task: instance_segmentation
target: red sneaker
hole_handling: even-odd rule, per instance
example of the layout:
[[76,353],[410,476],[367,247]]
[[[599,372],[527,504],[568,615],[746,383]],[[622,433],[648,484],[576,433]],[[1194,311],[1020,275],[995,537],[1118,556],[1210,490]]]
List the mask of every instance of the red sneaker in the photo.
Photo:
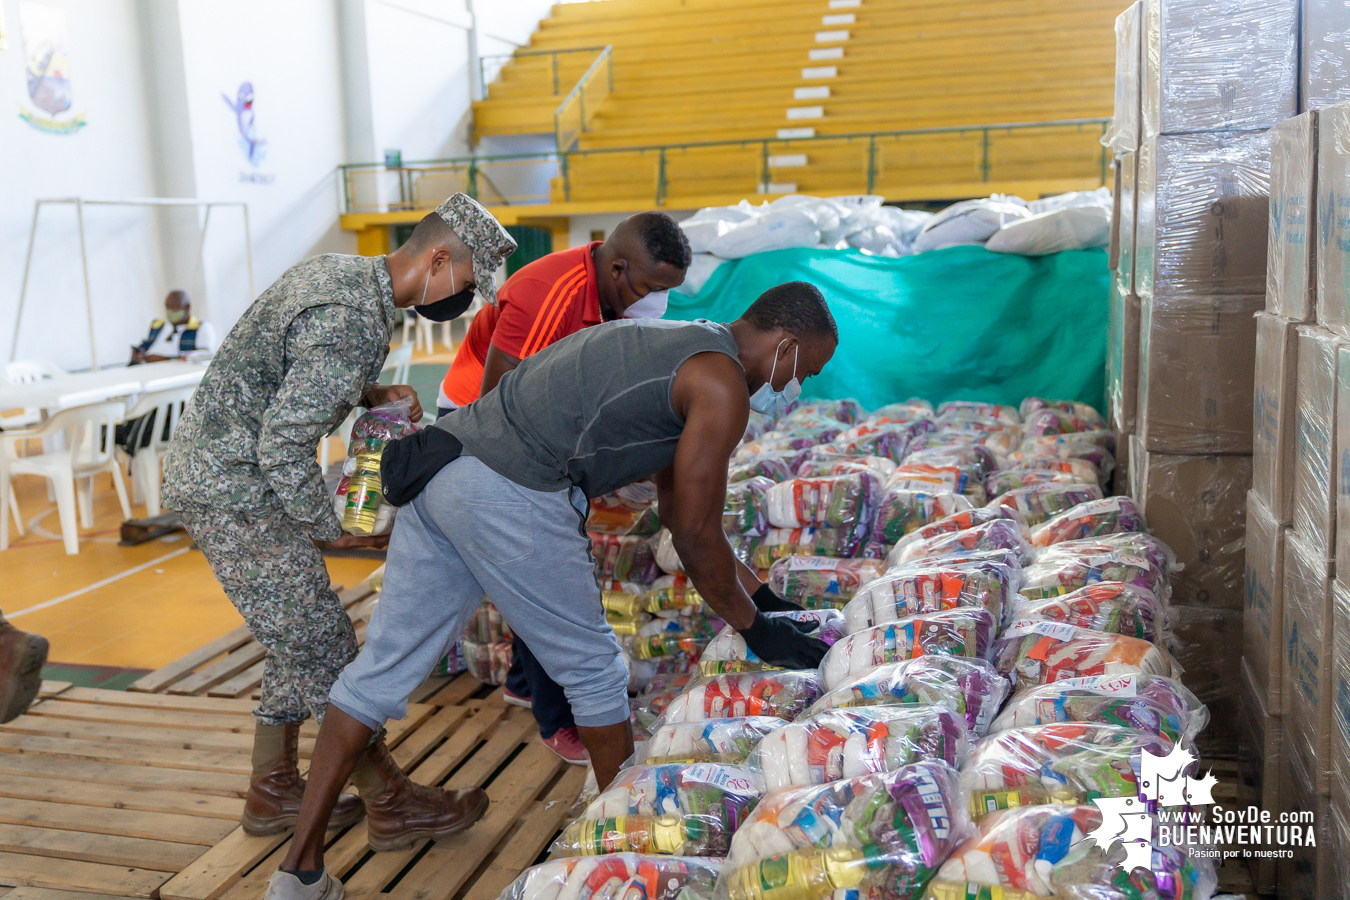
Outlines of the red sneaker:
[[518,694],[503,685],[502,689],[503,701],[507,704],[516,706],[528,709],[532,708],[532,699],[528,696]]
[[552,737],[543,739],[544,745],[569,764],[578,765],[586,765],[588,761],[588,755],[575,726],[558,730]]

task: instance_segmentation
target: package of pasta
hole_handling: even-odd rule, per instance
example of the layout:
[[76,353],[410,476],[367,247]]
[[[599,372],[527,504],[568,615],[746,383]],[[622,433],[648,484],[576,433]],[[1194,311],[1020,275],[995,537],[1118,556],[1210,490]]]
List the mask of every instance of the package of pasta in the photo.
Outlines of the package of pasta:
[[989,473],[985,479],[985,486],[988,496],[996,498],[1010,491],[1026,488],[1049,485],[1089,485],[1098,486],[1099,482],[1095,477],[1085,478],[1065,472],[1024,467],[1016,467]]
[[627,853],[615,853],[596,857],[573,857],[551,860],[526,870],[501,894],[498,900],[712,900],[716,877],[721,865],[721,860]]
[[906,401],[889,404],[872,411],[865,419],[866,423],[879,425],[892,424],[905,424],[921,419],[935,419],[936,413],[933,407],[928,401],[917,398],[912,398]]
[[1118,582],[1102,582],[1089,585],[1064,595],[1038,601],[1017,603],[1013,614],[1018,618],[1035,618],[1065,623],[1093,630],[1139,638],[1158,645],[1166,635],[1166,612],[1155,595],[1143,588]]
[[1101,809],[1093,805],[1043,805],[1002,811],[980,821],[977,834],[958,847],[941,867],[923,895],[924,900],[1032,900],[1051,897],[1066,900],[1210,900],[1218,884],[1214,869],[1208,859],[1190,858],[1183,847],[1153,848],[1149,867],[1139,866],[1127,871],[1121,866],[1127,851],[1117,842],[1108,852],[1095,841],[1085,839],[1103,824]]
[[936,410],[939,416],[954,414],[985,418],[996,419],[1006,424],[1016,426],[1021,424],[1022,419],[1018,410],[1012,406],[974,401],[948,401],[939,405]]
[[1085,722],[1115,725],[1165,737],[1174,742],[1191,743],[1209,722],[1208,708],[1177,679],[1158,675],[1131,674],[1120,676],[1102,676],[1065,679],[1017,692],[994,722],[990,733],[1057,722]]
[[892,550],[888,555],[888,562],[895,566],[922,559],[938,559],[943,557],[992,550],[1007,550],[1015,553],[1023,565],[1029,564],[1034,556],[1034,552],[1026,537],[1021,523],[1013,518],[995,518],[973,527],[907,543]]
[[874,473],[868,471],[822,478],[799,478],[769,487],[766,494],[769,523],[775,527],[783,528],[823,527],[830,528],[844,527],[869,518],[882,482]]
[[[749,649],[743,637],[729,626],[725,626],[705,648],[700,659],[700,671],[706,675],[767,670],[773,670],[779,668],[765,663]],[[808,610],[766,613],[769,618],[787,618],[809,628],[808,632],[831,646],[844,635],[844,617],[839,611],[831,610]]]
[[655,853],[678,856],[723,857],[728,852],[732,835],[765,793],[762,773],[756,768],[713,763],[644,765],[622,770],[612,784],[587,806],[581,817],[569,824],[550,847],[554,856],[588,856],[619,852]]
[[769,527],[767,497],[767,492],[775,486],[775,481],[762,475],[728,483],[723,513],[723,530],[728,534],[763,534]]
[[1166,651],[1143,639],[1106,633],[1046,619],[1018,618],[995,641],[993,660],[999,672],[1011,678],[1019,690],[1064,679],[1140,673],[1176,677],[1180,674],[1179,668]]
[[637,765],[654,765],[668,763],[706,763],[739,764],[745,762],[764,735],[773,731],[783,724],[783,719],[766,716],[747,716],[665,724],[655,729],[648,740],[638,747],[632,762]]
[[922,761],[883,774],[870,774],[820,785],[777,791],[763,800],[735,836],[717,882],[717,900],[826,900],[831,897],[864,900],[917,900],[943,860],[974,831],[961,799],[956,770],[941,761]]
[[987,499],[984,493],[982,472],[978,466],[951,462],[942,462],[935,464],[907,462],[897,467],[884,484],[885,490],[907,490],[934,493],[944,492],[962,494],[969,498],[973,504],[983,505]]
[[847,454],[818,447],[810,451],[810,455],[799,465],[796,475],[802,478],[819,478],[870,471],[884,481],[896,468],[897,464],[889,458],[881,456]]
[[831,690],[879,666],[931,654],[984,658],[988,656],[997,630],[997,622],[987,610],[980,608],[962,608],[907,617],[850,634],[836,642],[827,653],[820,666],[824,690]]
[[1114,496],[1103,499],[1087,501],[1053,517],[1032,530],[1031,541],[1036,547],[1045,547],[1065,541],[1078,540],[1106,534],[1147,531],[1147,526],[1143,516],[1132,498],[1125,496]]
[[1048,400],[1033,396],[1024,399],[1019,408],[1024,424],[1034,412],[1047,409],[1068,414],[1094,423],[1091,428],[1081,430],[1106,430],[1107,423],[1100,413],[1091,405],[1079,401],[1059,400]]
[[819,674],[814,670],[790,670],[741,673],[699,677],[689,682],[683,693],[673,699],[665,709],[662,724],[732,717],[767,715],[787,720],[794,719],[820,697]]
[[786,481],[794,476],[795,465],[801,454],[795,451],[784,453],[765,453],[750,455],[743,458],[734,458],[729,465],[728,476],[729,485],[755,477],[764,477],[775,483]]
[[466,669],[472,677],[487,684],[498,685],[505,683],[507,673],[511,667],[513,658],[511,641],[480,642],[463,638],[460,642],[460,652]]
[[859,521],[850,525],[837,528],[824,527],[804,528],[771,528],[762,539],[758,539],[750,555],[751,565],[758,569],[769,569],[776,560],[792,556],[821,556],[850,558],[859,556],[867,545],[870,522]]
[[1001,622],[1005,609],[1015,600],[1020,582],[1020,570],[1005,558],[992,556],[961,561],[922,561],[895,568],[878,579],[860,587],[843,611],[847,633],[858,632],[876,625],[912,616],[960,608],[978,608],[988,611],[996,623]]
[[1094,484],[1044,484],[1010,490],[992,499],[989,505],[1014,508],[1021,512],[1029,526],[1035,526],[1082,503],[1103,498],[1101,488]]
[[879,497],[872,527],[872,539],[887,544],[894,544],[909,534],[925,525],[973,508],[970,500],[960,493],[920,489],[891,487],[883,490]]
[[969,733],[978,737],[985,734],[1011,688],[1009,681],[986,660],[951,656],[933,655],[886,665],[873,670],[820,697],[809,710],[809,716],[835,708],[902,705],[941,706],[961,716]]
[[591,534],[591,550],[596,563],[596,576],[598,581],[615,581],[649,583],[660,574],[655,558],[654,539],[646,536]]
[[1023,531],[1027,530],[1025,520],[1021,512],[1015,506],[1003,505],[990,505],[988,506],[964,510],[921,526],[911,531],[894,542],[892,553],[897,564],[902,561],[901,556],[904,547],[910,544],[977,527],[998,519],[1008,519],[1014,521]]
[[924,760],[938,760],[959,769],[968,754],[968,741],[964,722],[949,710],[939,707],[878,706],[831,710],[784,725],[765,736],[746,763],[762,770],[767,790],[824,783],[892,770]]
[[621,535],[654,535],[661,525],[655,508],[656,490],[652,481],[640,481],[622,487],[615,491],[593,499],[586,525],[588,532]]
[[769,569],[767,582],[775,593],[808,609],[841,608],[850,600],[861,586],[878,578],[887,567],[882,559],[847,559],[811,556],[791,556],[774,562]]
[[995,732],[975,745],[962,771],[961,786],[969,792],[972,817],[977,821],[992,813],[1010,808],[1048,803],[1087,803],[1102,797],[1137,797],[1140,791],[1141,754],[1145,751],[1162,758],[1170,754],[1173,744],[1168,738],[1115,725],[1073,722],[1059,722]]
[[1072,553],[1058,553],[1059,548],[1078,542],[1066,542],[1043,551],[1035,563],[1023,570],[1020,592],[1026,599],[1039,600],[1061,596],[1101,582],[1121,583],[1143,589],[1164,603],[1170,598],[1170,587],[1165,573],[1144,556],[1105,550],[1083,550]]

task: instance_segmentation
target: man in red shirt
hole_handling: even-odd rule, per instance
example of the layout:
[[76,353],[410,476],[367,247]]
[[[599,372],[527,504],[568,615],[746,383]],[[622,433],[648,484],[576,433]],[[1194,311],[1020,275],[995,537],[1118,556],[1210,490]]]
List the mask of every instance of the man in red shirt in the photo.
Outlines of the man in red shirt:
[[[692,258],[689,244],[674,219],[660,212],[642,212],[622,221],[607,240],[553,253],[522,267],[497,291],[497,305],[483,307],[474,318],[440,389],[438,415],[468,404],[495,388],[500,379],[532,354],[584,328],[620,318],[660,318],[665,312],[665,292],[681,284]],[[532,707],[544,744],[571,764],[586,764],[587,757],[562,688],[550,678],[520,638],[513,642],[513,662],[504,690],[507,702]]]

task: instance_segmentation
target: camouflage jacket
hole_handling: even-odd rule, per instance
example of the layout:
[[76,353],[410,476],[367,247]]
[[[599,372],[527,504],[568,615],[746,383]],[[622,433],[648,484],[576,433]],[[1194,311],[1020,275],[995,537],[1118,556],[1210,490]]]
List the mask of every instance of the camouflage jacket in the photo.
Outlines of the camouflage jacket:
[[342,422],[369,387],[375,384],[386,357],[394,323],[393,285],[384,257],[369,258],[331,254],[307,259],[289,269],[248,308],[220,346],[177,428],[164,463],[164,505],[169,508],[199,507],[228,509],[259,518],[282,513],[305,525],[314,539],[335,540],[342,532],[316,461],[318,442]]

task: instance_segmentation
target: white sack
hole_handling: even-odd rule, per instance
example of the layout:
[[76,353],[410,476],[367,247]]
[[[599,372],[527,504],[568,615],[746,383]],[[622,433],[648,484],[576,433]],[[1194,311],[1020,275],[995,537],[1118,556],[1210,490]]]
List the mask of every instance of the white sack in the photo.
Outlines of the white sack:
[[996,195],[991,198],[959,202],[941,211],[925,224],[914,242],[914,251],[919,253],[965,244],[982,244],[1006,224],[1029,215],[1024,203],[1016,198],[1009,198]]
[[709,251],[725,259],[737,259],[757,253],[781,249],[814,247],[820,242],[820,230],[814,212],[805,205],[794,205],[783,208],[768,210],[763,214],[730,227],[711,242]]
[[1056,209],[1013,222],[998,231],[985,244],[986,248],[994,252],[1041,256],[1068,250],[1108,246],[1110,231],[1110,212],[1101,206],[1079,206]]

